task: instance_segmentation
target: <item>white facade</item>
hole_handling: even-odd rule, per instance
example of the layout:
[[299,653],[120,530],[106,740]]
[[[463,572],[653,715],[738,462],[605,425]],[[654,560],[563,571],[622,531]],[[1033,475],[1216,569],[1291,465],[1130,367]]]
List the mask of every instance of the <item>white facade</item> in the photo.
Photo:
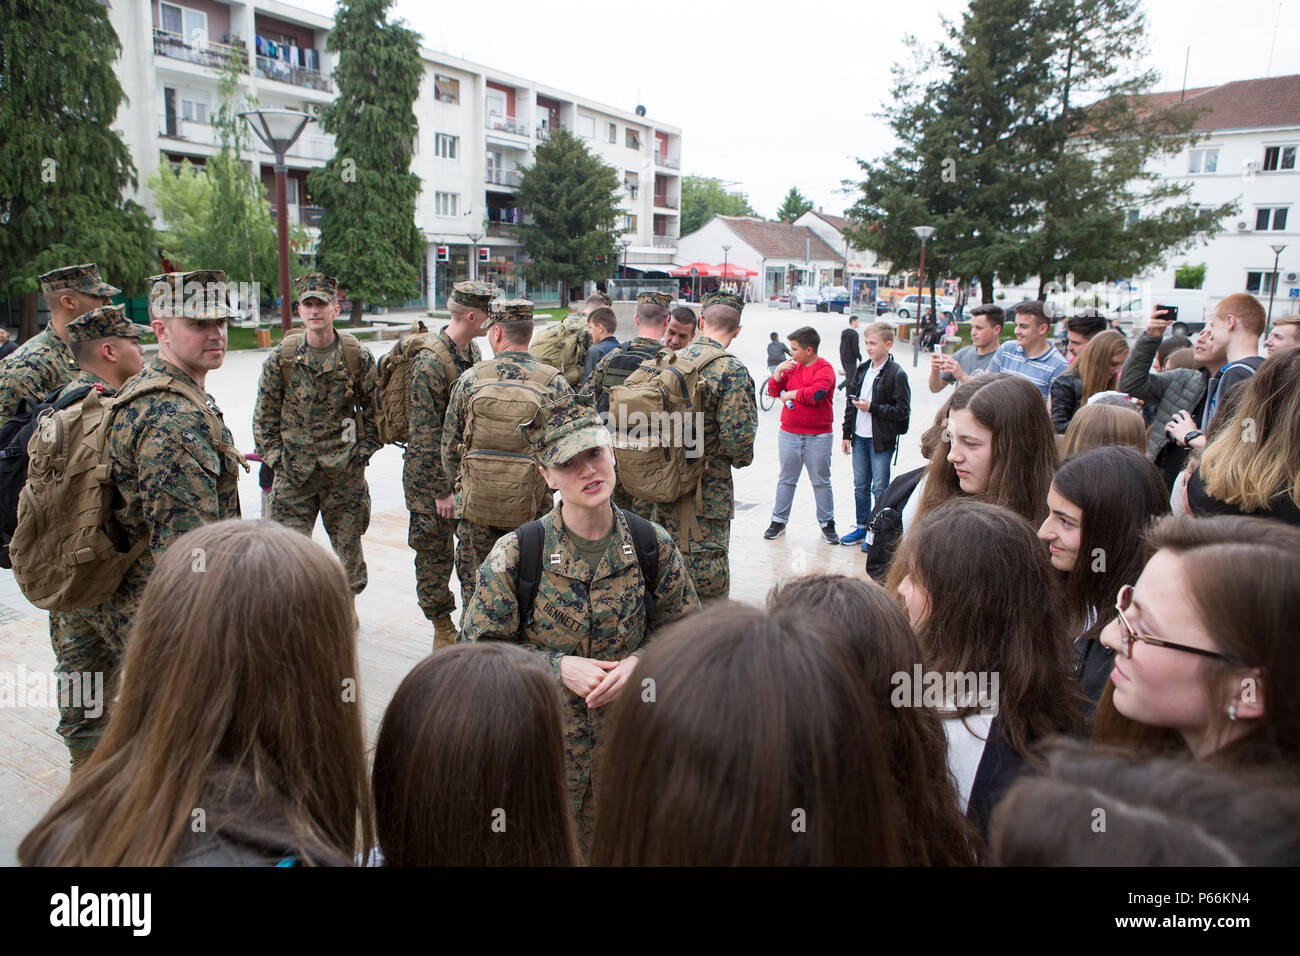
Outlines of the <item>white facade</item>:
[[[636,114],[567,93],[497,70],[422,48],[424,77],[414,109],[419,129],[411,170],[422,180],[415,220],[428,242],[424,282],[425,303],[443,303],[451,282],[474,276],[493,279],[511,296],[555,290],[528,289],[523,283],[513,195],[537,144],[557,125],[571,130],[620,175],[626,247],[619,263],[634,271],[666,273],[675,259],[680,226],[681,131]],[[202,162],[219,149],[210,121],[217,104],[218,67],[230,50],[241,52],[250,69],[241,77],[242,87],[264,107],[299,109],[315,115],[336,95],[330,75],[337,59],[324,51],[333,20],[274,0],[224,3],[217,0],[125,0],[110,6],[110,19],[124,47],[117,72],[128,98],[116,120],[139,174],[138,200],[157,217],[148,179],[163,162]],[[306,174],[333,157],[334,139],[310,123],[288,155],[290,221],[314,233],[320,213],[307,191]],[[257,143],[263,180],[270,182],[273,157]],[[446,259],[439,262],[438,247],[445,247]]]
[[844,260],[809,230],[795,224],[772,223],[745,217],[727,217],[715,215],[695,232],[681,238],[677,250],[680,263],[702,262],[712,265],[731,263],[752,270],[755,274],[741,284],[741,291],[751,301],[766,301],[772,296],[802,285],[822,286],[838,282],[843,272]]

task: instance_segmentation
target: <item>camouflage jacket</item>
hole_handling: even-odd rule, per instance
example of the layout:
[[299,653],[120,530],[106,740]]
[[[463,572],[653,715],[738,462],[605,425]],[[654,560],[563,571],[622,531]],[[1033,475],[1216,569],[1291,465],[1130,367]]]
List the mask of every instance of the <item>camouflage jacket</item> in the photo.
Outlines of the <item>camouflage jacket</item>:
[[[543,518],[542,573],[535,596],[532,620],[520,629],[517,588],[520,553],[517,533],[502,536],[479,569],[476,589],[461,622],[461,640],[500,640],[512,642],[541,656],[558,681],[561,657],[569,655],[615,662],[644,649],[654,635],[646,633],[645,590],[632,536],[620,512],[602,560],[593,570],[567,536],[559,505]],[[583,699],[561,684],[565,708],[565,743],[571,796],[579,800],[591,771],[591,750],[600,745],[608,704],[590,711]],[[679,551],[664,528],[655,526],[658,549],[658,575],[653,588],[657,628],[700,607]],[[621,693],[639,693],[639,688],[628,683]]]
[[[410,372],[409,433],[404,456],[403,483],[408,510],[431,514],[435,512],[434,500],[452,494],[455,476],[445,473],[442,457],[442,433],[451,391],[457,379],[450,379],[443,361],[432,351],[424,349],[413,358]],[[446,335],[445,327],[438,334],[462,374],[483,360],[477,345],[472,339],[467,350],[462,350]]]
[[[147,535],[151,545],[127,573],[119,590],[137,600],[159,557],[174,540],[186,532],[213,521],[241,517],[238,490],[239,460],[235,457],[231,432],[222,424],[222,440],[230,450],[224,454],[214,446],[207,418],[185,397],[172,391],[144,394],[115,409],[108,438],[108,450],[118,497],[114,510],[115,519],[131,540]],[[175,378],[202,392],[195,381],[174,366],[157,357],[130,381],[137,383],[161,377]],[[208,407],[220,421],[221,412],[209,394]]]
[[605,391],[604,380],[608,366],[613,357],[621,354],[632,348],[643,347],[653,347],[656,352],[667,347],[657,340],[638,335],[625,344],[614,348],[601,358],[586,381],[579,390],[580,394],[589,395],[599,398]]
[[[705,430],[704,451],[706,463],[702,484],[703,506],[699,512],[701,516],[720,519],[734,518],[734,495],[731,469],[751,465],[758,420],[754,382],[744,364],[730,354],[709,364],[699,374],[705,390],[704,407]],[[703,350],[702,346],[723,347],[719,342],[700,334],[677,353],[682,358],[697,358]]]
[[[461,461],[465,454],[464,441],[468,401],[480,369],[490,366],[494,367],[504,380],[524,381],[537,368],[549,368],[523,350],[506,350],[488,361],[480,363],[463,374],[452,388],[443,425],[441,440],[441,452],[444,474],[454,481],[460,470]],[[557,374],[550,383],[548,401],[553,401],[573,392],[561,374]],[[459,492],[456,503],[458,516],[460,513]]]
[[282,470],[293,484],[304,484],[318,468],[326,473],[340,473],[354,467],[356,457],[372,455],[381,447],[376,424],[376,365],[373,355],[363,346],[360,350],[361,368],[359,393],[345,362],[342,345],[337,336],[332,350],[320,354],[309,347],[304,338],[294,354],[287,387],[284,380],[279,347],[273,350],[262,367],[253,419],[255,448],[267,464]]
[[49,395],[70,382],[79,370],[68,345],[47,325],[43,331],[29,340],[8,356],[0,365],[0,423],[14,416],[24,398],[30,399],[33,404],[43,401]]

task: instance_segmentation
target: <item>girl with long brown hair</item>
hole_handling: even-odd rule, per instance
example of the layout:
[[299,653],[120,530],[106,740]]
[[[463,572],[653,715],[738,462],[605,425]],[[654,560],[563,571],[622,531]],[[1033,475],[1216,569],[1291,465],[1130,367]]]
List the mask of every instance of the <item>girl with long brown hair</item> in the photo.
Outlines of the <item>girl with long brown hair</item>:
[[554,679],[533,654],[504,643],[480,643],[446,648],[421,661],[402,681],[385,713],[376,746],[372,778],[377,836],[384,866],[567,866],[576,863],[576,851],[565,786],[561,701]]
[[210,524],[184,534],[164,553],[145,590],[127,645],[120,697],[101,743],[79,775],[18,847],[23,865],[126,866],[177,865],[348,865],[369,841],[370,809],[365,769],[363,713],[357,690],[356,617],[346,574],[334,555],[305,536],[271,522],[230,520]]
[[1071,631],[1058,581],[1032,525],[1007,509],[979,502],[953,502],[924,516],[904,540],[890,569],[889,588],[903,600],[927,666],[937,675],[968,675],[997,685],[992,702],[940,701],[949,743],[949,762],[966,814],[983,829],[995,799],[1033,757],[1032,747],[1047,735],[1077,732],[1083,725],[1083,695],[1074,676],[1069,647]]
[[1064,434],[1076,412],[1085,406],[1092,395],[1116,389],[1118,380],[1130,351],[1127,341],[1121,333],[1109,330],[1100,332],[1093,336],[1080,352],[1077,361],[1060,374],[1051,385],[1051,418],[1057,434]]
[[869,580],[838,574],[814,574],[775,585],[766,598],[769,612],[796,609],[824,617],[855,661],[854,671],[874,694],[887,756],[899,802],[906,810],[901,840],[908,865],[966,865],[975,863],[981,843],[978,833],[958,807],[956,788],[947,764],[947,741],[942,722],[933,708],[892,706],[890,696],[900,674],[911,675],[923,659],[905,613],[883,587]]
[[1128,446],[1144,454],[1147,446],[1147,429],[1141,413],[1134,408],[1110,404],[1094,403],[1081,409],[1073,417],[1063,437],[1060,448],[1062,459],[1101,447],[1112,446]]
[[744,605],[720,601],[669,626],[648,649],[633,674],[635,689],[615,701],[607,756],[597,779],[597,815],[590,858],[593,865],[887,865],[905,862],[899,839],[902,812],[893,793],[876,697],[856,669],[844,641],[833,637],[829,624],[799,608],[770,613]]
[[947,429],[927,469],[917,517],[925,516],[953,498],[964,496],[1007,508],[1036,525],[1046,515],[1045,499],[1057,462],[1054,433],[1039,390],[1029,380],[1005,373],[978,376],[961,385],[953,392]]

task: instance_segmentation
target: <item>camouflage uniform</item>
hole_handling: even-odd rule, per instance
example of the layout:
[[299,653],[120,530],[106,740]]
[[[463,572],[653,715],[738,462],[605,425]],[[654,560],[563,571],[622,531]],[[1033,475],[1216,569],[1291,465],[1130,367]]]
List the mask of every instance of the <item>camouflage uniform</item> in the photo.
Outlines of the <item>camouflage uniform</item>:
[[[729,564],[728,557],[730,524],[734,514],[734,496],[731,469],[745,467],[752,463],[757,421],[754,382],[744,364],[731,355],[714,361],[701,370],[700,379],[704,388],[704,452],[706,464],[701,486],[702,505],[696,513],[702,536],[691,541],[685,559],[692,582],[701,601],[727,596],[729,589]],[[677,539],[681,529],[681,506],[679,502],[656,505],[653,519]],[[722,348],[721,344],[702,333],[676,354],[684,358],[697,358],[705,346]]]
[[[481,370],[493,370],[504,380],[523,381],[537,369],[548,368],[521,349],[511,348],[496,355],[492,360],[480,363],[465,373],[452,388],[442,433],[441,450],[444,472],[447,476],[456,476],[455,502],[457,522],[456,567],[461,586],[463,603],[467,608],[474,591],[477,569],[499,538],[513,529],[509,527],[493,527],[469,521],[462,517],[462,491],[459,478],[461,462],[467,449],[463,447],[469,396]],[[552,401],[574,393],[562,375],[557,374],[548,385],[548,398]],[[485,329],[497,321],[512,321],[511,313],[494,311],[485,324]],[[541,510],[541,515],[550,510],[549,494]],[[531,302],[527,304],[527,317],[531,318]],[[504,308],[512,305],[507,302],[499,304]],[[517,320],[522,311],[512,316]]]
[[[478,572],[477,587],[462,620],[461,640],[506,640],[540,654],[558,681],[562,656],[570,655],[614,662],[641,652],[648,642],[644,583],[626,518],[616,510],[612,530],[601,559],[593,568],[576,548],[563,523],[560,505],[540,519],[543,527],[542,572],[534,599],[532,619],[521,626],[517,593],[520,553],[518,535],[511,531],[498,540]],[[566,776],[571,806],[577,820],[579,841],[585,853],[595,815],[594,786],[609,707],[588,708],[584,699],[560,683],[564,703]],[[586,448],[609,444],[609,435],[588,406],[569,400],[542,407],[534,421],[520,428],[536,449],[538,462],[549,465],[565,461]],[[656,628],[695,609],[699,606],[681,556],[667,531],[656,527],[658,574],[653,586]],[[621,694],[638,692],[630,683],[624,685]]]
[[[72,381],[79,370],[69,346],[55,331],[51,323],[46,328],[23,344],[0,364],[0,423],[15,415],[24,397],[35,405]],[[51,271],[40,276],[42,292],[48,293],[69,290],[93,296],[108,297],[118,294],[121,290],[103,282],[95,264],[84,264]]]
[[[408,544],[416,553],[417,598],[424,614],[432,623],[455,610],[455,600],[449,588],[454,558],[456,520],[438,516],[435,501],[454,492],[453,475],[444,471],[442,457],[442,434],[450,393],[455,383],[439,354],[425,348],[413,357],[410,371],[409,434],[404,456],[403,484],[409,516]],[[465,306],[486,312],[494,289],[488,282],[464,282],[455,284],[451,298]],[[473,340],[464,351],[447,335],[445,327],[437,334],[461,375],[483,360],[479,349]]]
[[[343,341],[337,331],[330,349],[313,349],[303,336],[295,350],[286,385],[280,348],[273,350],[262,367],[253,421],[256,451],[275,471],[269,518],[311,536],[319,513],[332,545],[347,573],[353,594],[363,591],[368,581],[361,540],[369,524],[371,507],[365,469],[371,455],[381,447],[376,424],[376,363],[369,350],[359,347],[360,371],[356,382],[345,358]],[[336,292],[336,281],[312,272],[296,280],[299,303],[310,297],[333,303]]]

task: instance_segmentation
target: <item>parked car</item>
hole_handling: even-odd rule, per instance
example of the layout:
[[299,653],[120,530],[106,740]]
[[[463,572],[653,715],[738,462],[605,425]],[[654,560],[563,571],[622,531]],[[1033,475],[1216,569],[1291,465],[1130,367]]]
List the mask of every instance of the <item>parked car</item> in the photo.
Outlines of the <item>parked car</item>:
[[[895,310],[900,319],[907,320],[919,314],[923,315],[925,311],[930,308],[930,296],[909,295],[898,302]],[[934,301],[940,318],[945,321],[952,317],[955,305],[952,299],[941,296],[936,296]]]
[[851,301],[851,295],[848,289],[842,286],[827,286],[820,291],[818,303],[816,307],[818,312],[828,312],[845,313]]
[[792,291],[792,308],[802,310],[811,310],[816,311],[819,301],[818,291],[812,286],[797,286]]
[[779,293],[771,296],[768,303],[769,307],[778,307],[783,309],[787,309],[791,307],[791,295],[788,293]]

